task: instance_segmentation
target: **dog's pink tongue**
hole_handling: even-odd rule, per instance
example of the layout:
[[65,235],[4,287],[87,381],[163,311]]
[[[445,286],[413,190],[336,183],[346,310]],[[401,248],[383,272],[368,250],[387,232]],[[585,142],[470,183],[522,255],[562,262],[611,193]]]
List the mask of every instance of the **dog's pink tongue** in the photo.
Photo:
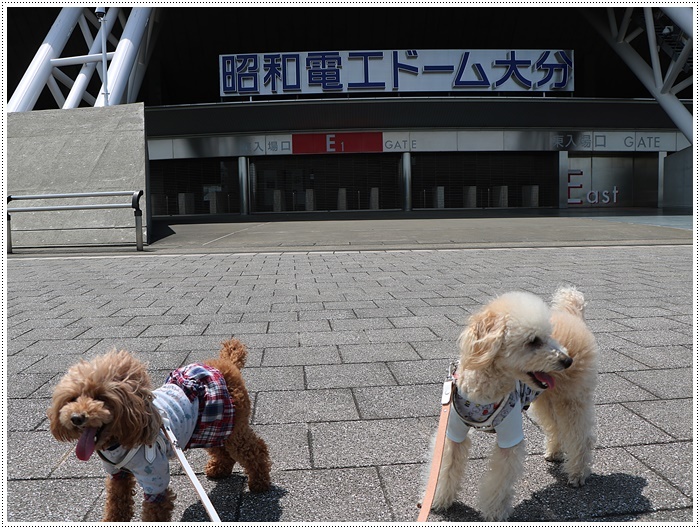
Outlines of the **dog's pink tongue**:
[[544,372],[535,372],[534,375],[540,382],[542,382],[547,385],[550,389],[554,388],[555,384],[555,382],[553,378],[548,374]]
[[97,428],[88,428],[83,431],[76,447],[76,456],[83,461],[88,461],[95,449],[95,437],[97,432]]

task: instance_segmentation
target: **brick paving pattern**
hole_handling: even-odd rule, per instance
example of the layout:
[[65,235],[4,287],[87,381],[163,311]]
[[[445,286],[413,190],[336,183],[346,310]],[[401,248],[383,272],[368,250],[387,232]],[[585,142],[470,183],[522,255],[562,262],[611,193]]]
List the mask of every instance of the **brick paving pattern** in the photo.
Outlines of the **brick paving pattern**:
[[[588,297],[587,318],[601,348],[599,387],[596,394],[598,437],[592,477],[583,489],[569,489],[556,465],[543,460],[543,434],[530,419],[525,420],[528,451],[525,476],[517,488],[513,521],[614,521],[687,522],[693,520],[693,348],[692,247],[688,245],[653,246],[332,252],[295,252],[158,255],[142,254],[9,259],[7,269],[7,516],[9,522],[90,522],[99,521],[104,501],[103,472],[96,456],[86,463],[76,460],[73,446],[56,442],[48,432],[46,413],[53,385],[71,364],[117,347],[131,350],[148,363],[155,382],[176,366],[216,355],[220,341],[236,335],[251,350],[244,373],[254,402],[253,425],[272,450],[274,487],[268,494],[249,494],[240,466],[229,479],[213,482],[200,474],[207,455],[199,449],[187,454],[223,521],[264,522],[348,521],[407,522],[415,520],[438,412],[441,382],[449,361],[457,357],[455,341],[469,313],[499,293],[520,288],[548,298],[560,284],[574,284]],[[431,521],[479,521],[474,499],[492,437],[477,435],[459,503],[446,513],[431,515]],[[179,464],[173,463],[173,485],[178,495],[173,521],[208,521]]]

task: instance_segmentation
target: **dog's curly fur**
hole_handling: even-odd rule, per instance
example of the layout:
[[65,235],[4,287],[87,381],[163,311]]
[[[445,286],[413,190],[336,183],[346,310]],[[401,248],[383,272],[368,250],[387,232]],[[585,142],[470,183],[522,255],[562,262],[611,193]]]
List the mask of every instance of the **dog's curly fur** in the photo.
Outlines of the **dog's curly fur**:
[[[456,383],[461,391],[478,402],[498,402],[512,391],[517,379],[534,388],[533,372],[545,372],[555,383],[535,400],[530,409],[546,434],[546,460],[561,461],[571,487],[582,486],[590,474],[592,454],[596,439],[593,394],[597,381],[597,345],[583,318],[585,302],[582,294],[572,286],[557,289],[550,307],[538,297],[524,292],[508,293],[495,299],[470,318],[459,339],[461,354]],[[526,453],[524,440],[512,448],[494,447],[489,464],[489,468],[480,485],[479,507],[485,521],[505,521],[512,512],[514,487],[522,473]],[[471,442],[468,436],[463,443],[456,443],[447,438],[433,507],[439,510],[447,508],[455,501],[468,459]],[[536,347],[532,344],[547,344],[550,338],[559,343],[571,359],[562,361],[562,353],[543,346]]]
[[[153,403],[152,385],[145,365],[126,351],[112,351],[89,362],[83,361],[71,367],[55,388],[48,413],[51,433],[59,441],[71,442],[79,439],[83,430],[89,427],[101,429],[96,444],[97,451],[118,443],[126,449],[154,443],[161,425],[161,418]],[[210,457],[205,469],[207,477],[213,479],[224,478],[231,474],[236,461],[240,463],[247,475],[249,488],[253,493],[269,490],[271,464],[266,443],[250,428],[251,403],[241,372],[247,356],[247,349],[239,340],[232,339],[223,343],[219,358],[208,360],[205,364],[220,371],[224,378],[235,408],[235,421],[233,431],[222,447],[207,448]],[[107,498],[103,521],[130,521],[134,513],[134,490],[136,481],[130,473],[119,479],[107,478],[106,484]],[[142,502],[142,519],[147,522],[170,521],[176,495],[169,487],[160,502]],[[77,414],[86,419],[78,426],[70,419]]]

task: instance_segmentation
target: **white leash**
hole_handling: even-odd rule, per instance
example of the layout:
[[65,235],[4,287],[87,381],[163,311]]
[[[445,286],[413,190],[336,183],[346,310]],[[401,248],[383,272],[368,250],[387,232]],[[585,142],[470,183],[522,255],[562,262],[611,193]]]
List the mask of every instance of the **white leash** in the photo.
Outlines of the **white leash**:
[[166,419],[164,419],[162,427],[180,462],[188,477],[194,486],[211,521],[215,523],[222,523],[218,515],[208,496],[185,457],[184,453],[180,447],[177,439],[170,428]]

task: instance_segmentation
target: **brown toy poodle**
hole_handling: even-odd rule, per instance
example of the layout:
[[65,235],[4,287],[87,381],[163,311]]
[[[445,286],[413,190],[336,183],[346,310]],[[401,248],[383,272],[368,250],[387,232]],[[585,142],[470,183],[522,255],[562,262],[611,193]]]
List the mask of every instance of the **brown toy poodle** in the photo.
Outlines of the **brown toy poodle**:
[[215,479],[230,476],[235,462],[239,462],[247,474],[249,488],[253,493],[269,490],[271,462],[265,442],[253,432],[249,424],[251,404],[240,370],[246,361],[247,350],[239,340],[232,339],[223,343],[219,357],[202,364],[187,365],[172,372],[162,387],[153,390],[145,365],[125,351],[113,351],[89,362],[83,361],[71,367],[54,390],[51,406],[48,411],[51,432],[58,441],[77,441],[76,456],[86,462],[96,450],[108,475],[106,482],[107,498],[103,521],[130,521],[134,513],[134,486],[137,481],[144,491],[142,519],[147,522],[170,522],[176,496],[169,486],[169,460],[174,453],[161,427],[164,422],[168,424],[183,449],[205,447],[210,455],[205,471],[208,478]]

